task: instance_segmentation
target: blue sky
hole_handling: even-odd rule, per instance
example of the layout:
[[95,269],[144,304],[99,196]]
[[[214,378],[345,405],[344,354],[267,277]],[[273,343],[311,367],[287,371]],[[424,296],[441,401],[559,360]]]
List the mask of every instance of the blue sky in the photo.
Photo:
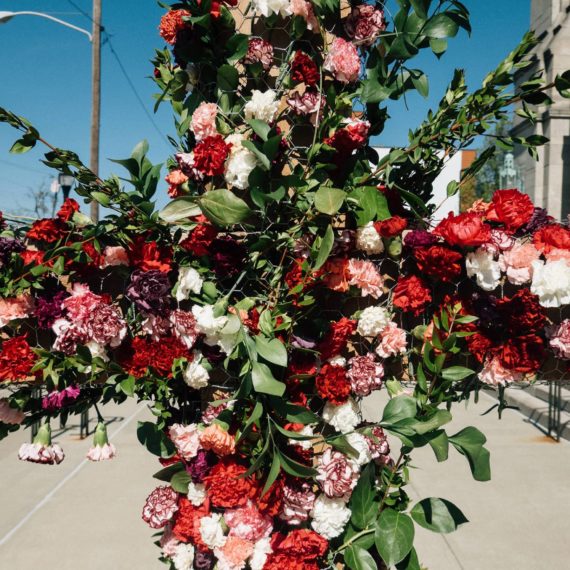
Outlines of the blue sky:
[[[0,27],[0,105],[28,118],[51,144],[74,150],[88,163],[89,147],[91,47],[86,36],[44,19],[21,15]],[[422,54],[415,60],[414,67],[423,69],[430,79],[430,97],[426,100],[414,94],[407,97],[407,107],[400,101],[390,107],[391,120],[377,143],[385,146],[405,144],[407,132],[423,119],[428,108],[437,105],[455,68],[466,68],[470,87],[476,87],[482,79],[518,42],[530,25],[530,0],[463,0],[472,13],[472,37],[463,34],[451,42],[450,49],[439,62],[432,54]],[[145,138],[150,142],[150,159],[161,163],[169,153],[169,146],[147,117],[125,79],[108,46],[103,45],[102,83],[101,176],[117,171],[117,167],[105,159],[126,157],[137,142]],[[152,114],[154,84],[148,77],[152,72],[151,59],[155,48],[162,45],[156,28],[163,11],[153,0],[103,0],[103,23],[112,40],[112,44],[148,111]],[[36,150],[24,155],[7,154],[16,132],[4,125],[0,125],[0,211],[21,212],[30,206],[28,191],[50,181],[53,173],[39,162],[42,154]],[[0,11],[32,10],[45,12],[90,30],[90,22],[72,3],[90,14],[91,0],[0,0]],[[166,104],[153,118],[163,135],[173,132],[171,115]],[[388,9],[394,6],[396,0],[388,0]]]

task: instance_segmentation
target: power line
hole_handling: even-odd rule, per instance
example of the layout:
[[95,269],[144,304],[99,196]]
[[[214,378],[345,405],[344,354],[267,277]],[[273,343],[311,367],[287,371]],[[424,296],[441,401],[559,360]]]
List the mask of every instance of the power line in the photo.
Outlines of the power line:
[[[126,69],[113,46],[111,39],[111,35],[101,26],[102,31],[105,37],[105,43],[109,44],[109,48],[117,63],[125,79],[147,118],[161,138],[163,139],[170,148],[170,145],[168,139],[158,126],[153,117],[148,110],[142,98],[139,94],[133,82],[128,74]],[[90,14],[83,9],[72,0],[67,0],[67,2],[82,14],[86,18],[93,22],[93,19]]]
[[2,159],[0,159],[0,163],[6,164],[7,165],[11,167],[27,171],[28,172],[33,172],[45,176],[49,175],[49,171],[40,171],[40,170],[21,165],[20,164],[9,161]]

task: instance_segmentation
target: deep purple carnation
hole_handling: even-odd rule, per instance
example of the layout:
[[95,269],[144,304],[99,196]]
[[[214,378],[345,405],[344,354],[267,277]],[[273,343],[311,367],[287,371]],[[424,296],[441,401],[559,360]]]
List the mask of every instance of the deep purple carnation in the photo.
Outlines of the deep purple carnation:
[[7,262],[11,254],[15,252],[19,252],[24,251],[25,247],[21,240],[5,237],[0,237],[0,262],[5,263]]
[[194,559],[193,566],[195,570],[210,570],[214,567],[215,563],[215,558],[212,552],[208,551],[196,550]]
[[55,320],[63,316],[64,312],[63,301],[68,296],[65,291],[60,291],[50,297],[39,297],[36,299],[35,310],[35,315],[38,321],[38,324],[41,329],[50,329],[52,326]]
[[162,314],[166,313],[168,309],[170,289],[170,283],[167,274],[158,270],[143,271],[137,270],[131,276],[130,282],[127,291],[127,296],[134,302],[138,309],[146,313],[157,314]]
[[344,230],[334,239],[333,247],[331,252],[330,257],[347,255],[353,251],[355,247],[355,231],[351,230]]
[[202,449],[198,451],[196,456],[187,464],[186,469],[195,483],[202,483],[204,478],[209,472],[215,461],[211,454],[207,451]]
[[521,228],[519,233],[526,234],[532,234],[542,227],[552,222],[553,218],[548,214],[545,208],[535,207],[533,214],[531,218],[527,224]]
[[246,255],[246,251],[245,247],[230,236],[222,236],[215,239],[211,244],[213,265],[217,276],[221,278],[230,277],[240,272]]
[[438,237],[424,230],[412,230],[405,236],[404,241],[404,245],[411,248],[415,248],[429,246],[434,244],[438,242]]

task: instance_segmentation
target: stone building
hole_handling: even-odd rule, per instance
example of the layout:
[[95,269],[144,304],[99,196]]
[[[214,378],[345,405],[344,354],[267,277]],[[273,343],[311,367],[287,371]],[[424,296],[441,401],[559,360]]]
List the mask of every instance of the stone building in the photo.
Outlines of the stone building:
[[[525,148],[517,148],[515,152],[515,160],[525,182],[525,190],[531,197],[536,205],[546,208],[553,217],[563,220],[570,212],[570,99],[564,99],[555,93],[556,106],[550,107],[538,107],[538,122],[534,126],[516,115],[511,135],[526,137],[533,134],[545,135],[551,142],[538,149],[540,162],[535,162]],[[533,53],[534,65],[520,74],[517,83],[523,82],[540,69],[544,71],[547,82],[553,81],[556,75],[570,69],[570,0],[531,0],[531,27],[541,41]]]

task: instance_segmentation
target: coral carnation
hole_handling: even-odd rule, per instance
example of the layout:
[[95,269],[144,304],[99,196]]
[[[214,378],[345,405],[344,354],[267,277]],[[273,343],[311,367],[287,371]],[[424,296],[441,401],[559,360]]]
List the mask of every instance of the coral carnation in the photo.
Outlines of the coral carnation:
[[422,279],[414,275],[404,277],[400,277],[393,291],[393,302],[394,306],[399,308],[404,312],[411,312],[417,317],[432,299],[429,288]]
[[257,492],[257,488],[251,477],[242,477],[248,469],[231,459],[224,459],[214,466],[204,480],[209,497],[213,506],[220,508],[234,508],[246,505],[248,501],[256,496]]

